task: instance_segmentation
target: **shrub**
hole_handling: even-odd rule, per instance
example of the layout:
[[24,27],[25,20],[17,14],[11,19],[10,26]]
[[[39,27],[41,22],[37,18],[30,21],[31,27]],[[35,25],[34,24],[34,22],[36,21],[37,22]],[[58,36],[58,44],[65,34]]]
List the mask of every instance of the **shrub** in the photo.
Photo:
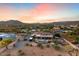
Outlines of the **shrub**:
[[34,45],[30,44],[31,47]]
[[51,47],[49,46],[51,45],[46,45],[47,48]]
[[42,49],[44,48],[42,44],[40,43],[39,43],[36,45]]
[[13,41],[11,39],[7,39],[2,41],[5,42],[7,44],[11,43]]
[[6,46],[12,42],[14,41],[10,39],[6,39],[1,41],[0,42],[0,47],[2,47]]
[[69,45],[65,45],[64,48],[64,50],[68,52],[68,51],[72,51],[73,49],[73,47]]
[[76,37],[76,42],[79,43],[79,36]]
[[68,51],[68,53],[71,57],[72,56],[72,52],[70,51]]
[[21,56],[25,55],[25,54],[22,50],[18,50],[18,55]]
[[28,42],[27,44],[26,42],[26,46],[29,46]]
[[18,50],[18,53],[22,52],[22,50]]
[[56,44],[52,46],[57,50],[60,50],[60,46]]

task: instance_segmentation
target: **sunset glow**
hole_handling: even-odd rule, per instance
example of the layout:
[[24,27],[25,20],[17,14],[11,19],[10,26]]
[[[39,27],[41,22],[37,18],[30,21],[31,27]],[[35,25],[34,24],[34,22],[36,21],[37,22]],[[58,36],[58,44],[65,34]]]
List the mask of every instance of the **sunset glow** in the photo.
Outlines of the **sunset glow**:
[[[10,19],[14,20],[18,20],[25,23],[44,23],[53,22],[60,21],[64,21],[69,20],[67,21],[71,20],[79,20],[78,15],[79,17],[79,4],[52,4],[54,3],[50,4],[40,4],[28,3],[24,4],[20,3],[13,4],[9,3],[10,4],[7,3],[5,4],[0,4],[0,21],[3,21],[12,20]],[[68,19],[63,19],[66,18]],[[73,16],[73,19],[72,18]]]

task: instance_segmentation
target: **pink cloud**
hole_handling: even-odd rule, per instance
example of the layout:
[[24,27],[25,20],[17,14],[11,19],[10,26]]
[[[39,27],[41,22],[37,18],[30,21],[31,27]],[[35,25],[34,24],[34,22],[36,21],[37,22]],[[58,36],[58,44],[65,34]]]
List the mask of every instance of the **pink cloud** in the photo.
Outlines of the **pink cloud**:
[[[19,13],[21,17],[19,17],[20,20],[24,22],[30,22],[28,23],[33,22],[40,22],[40,20],[38,20],[39,17],[44,16],[53,15],[51,14],[55,15],[53,14],[57,12],[57,7],[53,6],[50,5],[52,4],[40,4],[38,5],[34,8],[30,10],[26,10],[24,9],[19,10]],[[42,19],[42,22],[52,22],[57,20],[50,19],[52,20],[47,20],[49,19],[43,21]],[[37,19],[37,17],[38,17],[38,18]]]
[[58,10],[56,6],[49,4],[39,4],[34,8],[30,10],[24,9],[22,9],[18,10],[18,11],[14,9],[9,7],[10,6],[4,6],[0,7],[0,19],[7,19],[5,20],[9,19],[13,19],[11,18],[16,19],[17,19],[23,22],[30,23],[34,23],[42,21],[43,22],[52,22],[57,20],[52,19],[48,20],[50,19],[44,20],[39,20],[38,21],[39,17],[43,16],[41,17],[45,16],[54,15],[55,12],[56,14]]
[[0,13],[4,13],[2,14],[6,13],[11,12],[12,9],[6,6],[1,6],[0,9]]
[[55,7],[50,5],[51,4],[38,4],[40,5],[36,5],[38,6],[29,12],[31,14],[29,15],[36,16],[41,16],[39,15],[43,16],[41,15],[47,15],[55,12],[56,8]]

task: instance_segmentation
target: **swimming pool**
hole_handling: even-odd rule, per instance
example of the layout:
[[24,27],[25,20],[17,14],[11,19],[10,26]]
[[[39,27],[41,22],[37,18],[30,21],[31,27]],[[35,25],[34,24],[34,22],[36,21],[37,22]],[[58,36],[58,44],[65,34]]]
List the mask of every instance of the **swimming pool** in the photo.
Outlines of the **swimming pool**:
[[0,39],[3,40],[7,38],[14,39],[16,39],[16,34],[12,33],[0,33]]

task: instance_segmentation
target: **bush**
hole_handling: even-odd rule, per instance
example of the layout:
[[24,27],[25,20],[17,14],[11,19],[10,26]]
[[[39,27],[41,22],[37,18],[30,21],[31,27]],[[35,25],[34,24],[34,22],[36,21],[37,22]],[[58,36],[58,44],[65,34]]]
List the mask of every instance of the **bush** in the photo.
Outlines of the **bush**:
[[42,49],[44,48],[42,44],[40,43],[39,43],[36,45]]
[[26,46],[29,46],[28,42],[27,44],[26,42]]
[[30,44],[31,47],[34,45]]
[[46,45],[47,48],[51,47],[49,46],[51,45]]
[[60,50],[60,47],[56,44],[52,46],[57,50]]
[[0,42],[0,47],[4,47],[11,43],[12,42],[14,41],[11,39],[6,39],[1,41]]
[[18,55],[21,56],[25,55],[25,54],[22,50],[18,50]]
[[2,41],[5,42],[7,44],[11,43],[13,41],[11,39],[7,39]]
[[68,51],[72,51],[73,49],[73,47],[69,45],[65,45],[64,48],[64,50],[68,52]]
[[18,53],[22,52],[22,50],[18,50]]
[[79,43],[79,37],[77,35],[76,40],[76,42]]

